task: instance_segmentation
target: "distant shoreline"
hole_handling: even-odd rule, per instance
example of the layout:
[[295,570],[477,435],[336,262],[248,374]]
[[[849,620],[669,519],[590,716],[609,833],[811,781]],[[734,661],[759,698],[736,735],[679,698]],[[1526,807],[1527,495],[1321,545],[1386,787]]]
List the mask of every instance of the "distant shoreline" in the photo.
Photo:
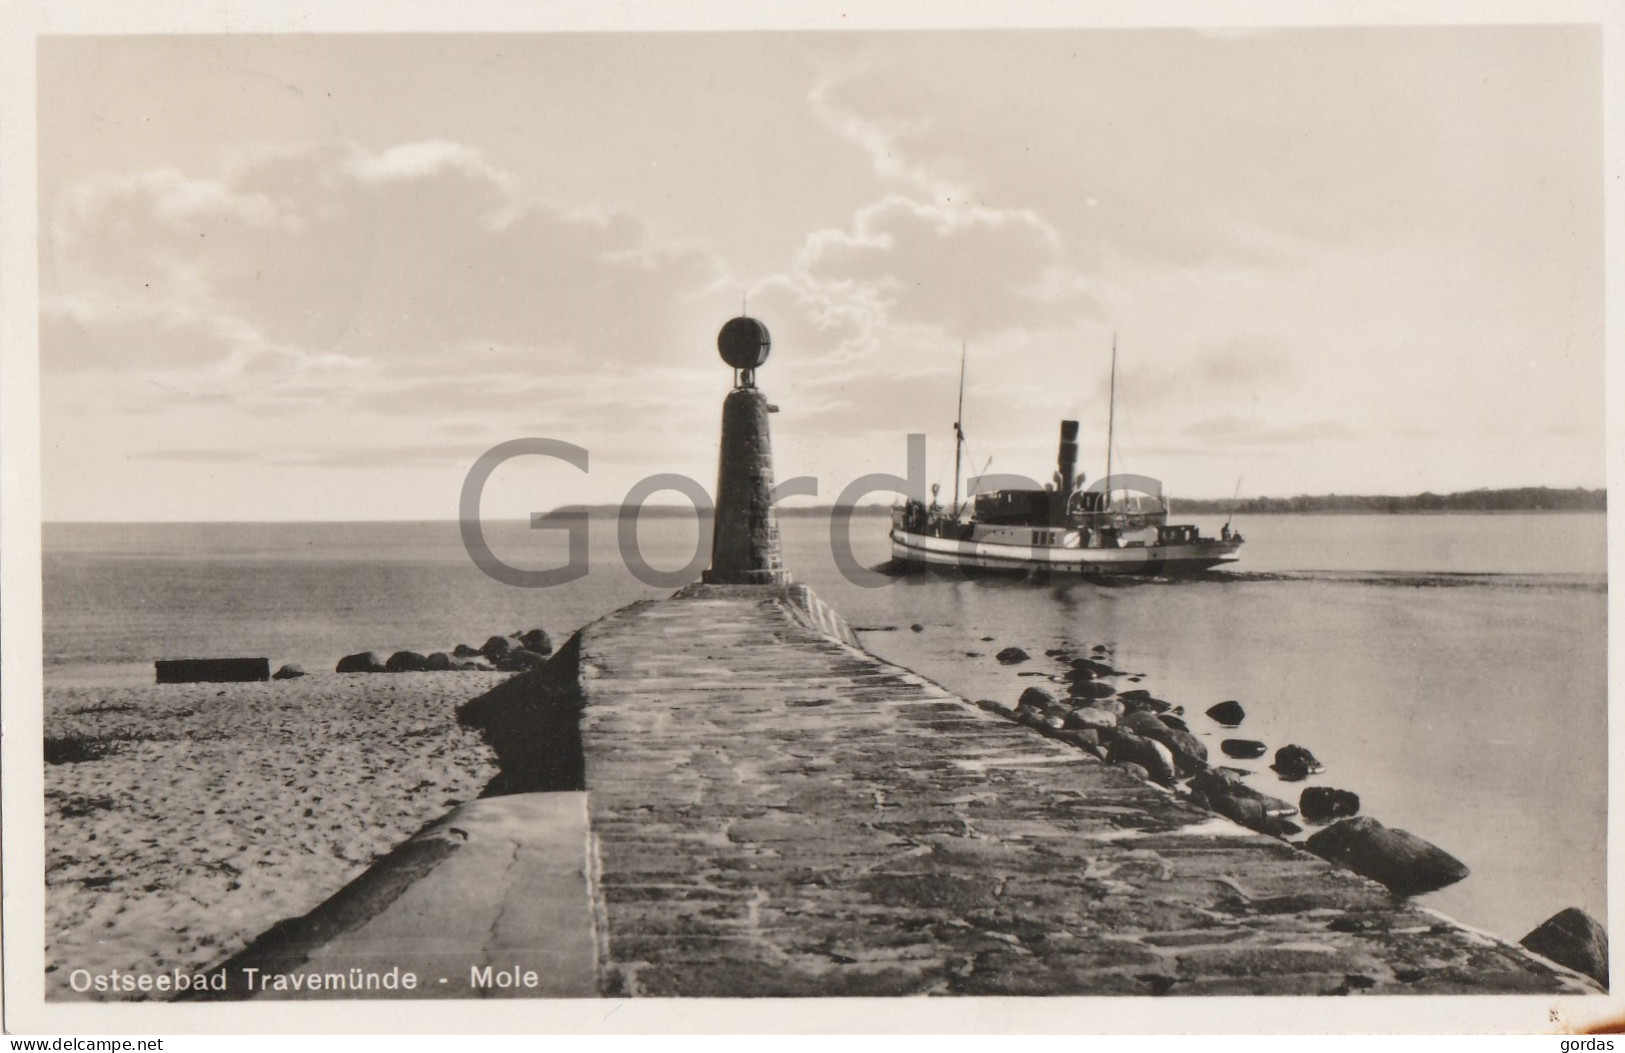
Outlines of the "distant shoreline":
[[[1447,494],[1425,493],[1405,496],[1324,494],[1287,497],[1259,497],[1237,500],[1215,499],[1170,499],[1174,515],[1412,515],[1566,513],[1583,512],[1606,513],[1606,489],[1527,487],[1454,492]],[[781,518],[804,517],[826,517],[838,510],[834,505],[781,506],[776,511]],[[693,509],[685,506],[645,506],[638,514],[660,517],[693,515]],[[890,514],[891,504],[864,504],[847,508],[853,516],[880,516]],[[584,507],[590,517],[616,516],[617,506],[593,505]]]
[[1430,492],[1406,496],[1321,494],[1288,497],[1256,497],[1238,500],[1219,499],[1176,501],[1175,506],[1188,514],[1273,513],[1398,514],[1433,513],[1530,512],[1606,512],[1607,496],[1606,489],[1524,487],[1520,488],[1484,489],[1437,494]]
[[[1233,513],[1237,516],[1394,516],[1576,514],[1606,515],[1606,508],[1415,509],[1254,509],[1238,506]],[[154,526],[361,525],[458,523],[453,519],[401,519],[265,520],[44,520],[41,525],[47,528],[93,526]],[[1228,505],[1212,510],[1209,502],[1182,501],[1172,501],[1172,516],[1226,516],[1232,514]],[[695,511],[687,506],[646,505],[639,516],[658,519],[692,517]],[[780,507],[776,514],[781,518],[818,518],[833,515],[834,506]],[[889,516],[892,510],[890,505],[854,506],[850,511],[855,518],[879,518]],[[614,505],[587,509],[590,520],[601,520],[617,518],[618,510]],[[523,518],[492,517],[486,523],[527,523]]]
[[[1607,514],[1606,489],[1527,487],[1419,494],[1406,496],[1329,494],[1247,498],[1239,500],[1171,498],[1173,516],[1525,514],[1577,513]],[[406,518],[369,520],[168,520],[139,522],[104,520],[43,520],[41,526],[118,525],[129,526],[165,524],[176,525],[299,523],[456,523],[456,519],[436,520]],[[690,504],[646,504],[637,511],[641,518],[693,518],[697,512]],[[542,514],[585,512],[591,520],[618,519],[621,506],[606,504],[560,506]],[[835,505],[783,505],[776,508],[779,518],[826,518],[838,511]],[[893,502],[846,506],[843,510],[856,518],[877,518],[891,515]],[[488,523],[509,521],[508,517],[490,517]],[[512,517],[511,522],[526,522],[522,517]]]

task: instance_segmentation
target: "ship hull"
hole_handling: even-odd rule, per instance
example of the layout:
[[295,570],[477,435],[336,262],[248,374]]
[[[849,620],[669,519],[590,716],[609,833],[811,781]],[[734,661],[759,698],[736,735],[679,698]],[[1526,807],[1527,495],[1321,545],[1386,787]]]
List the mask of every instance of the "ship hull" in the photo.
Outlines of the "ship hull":
[[890,534],[893,560],[906,566],[1016,573],[1038,572],[1084,576],[1128,575],[1133,576],[1175,576],[1195,574],[1239,559],[1239,540],[1201,540],[1189,543],[1157,545],[1134,545],[1118,548],[1070,548],[942,538],[893,528]]

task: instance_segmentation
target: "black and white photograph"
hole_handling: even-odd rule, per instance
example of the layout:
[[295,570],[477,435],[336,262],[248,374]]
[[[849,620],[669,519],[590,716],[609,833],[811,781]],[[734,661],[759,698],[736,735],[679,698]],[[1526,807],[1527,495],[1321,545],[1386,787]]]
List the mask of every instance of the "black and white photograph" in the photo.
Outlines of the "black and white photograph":
[[[7,140],[5,356],[5,978],[10,1030],[88,1034],[208,1020],[217,1031],[688,1028],[694,1011],[720,1030],[1441,1031],[1577,1034],[1622,1015],[1609,981],[1608,224],[1621,170],[1606,89],[1618,29],[1601,14],[1344,18],[1277,23],[1128,7],[1099,18],[754,12],[416,21],[234,21],[197,4],[156,16],[8,26],[10,53],[32,55],[31,135]],[[1259,996],[1291,996],[1287,1017],[1249,1014]]]

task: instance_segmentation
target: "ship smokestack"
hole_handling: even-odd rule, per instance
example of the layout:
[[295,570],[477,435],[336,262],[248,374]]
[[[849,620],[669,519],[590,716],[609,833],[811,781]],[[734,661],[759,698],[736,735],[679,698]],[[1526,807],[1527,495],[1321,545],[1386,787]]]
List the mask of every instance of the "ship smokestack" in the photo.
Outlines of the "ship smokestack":
[[1080,424],[1074,420],[1062,420],[1060,427],[1060,437],[1058,459],[1058,491],[1062,494],[1069,494],[1075,485],[1075,472],[1078,451],[1077,438]]

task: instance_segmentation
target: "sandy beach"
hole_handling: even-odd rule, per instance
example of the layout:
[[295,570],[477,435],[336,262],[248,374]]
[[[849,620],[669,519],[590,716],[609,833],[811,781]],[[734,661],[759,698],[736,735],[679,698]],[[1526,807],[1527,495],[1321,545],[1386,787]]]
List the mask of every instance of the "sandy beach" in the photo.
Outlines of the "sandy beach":
[[318,673],[292,680],[257,683],[48,688],[45,695],[46,785],[47,991],[51,998],[82,998],[68,986],[72,970],[200,970],[235,953],[276,921],[305,914],[406,837],[453,806],[477,797],[497,771],[494,756],[475,731],[457,726],[455,709],[511,675],[485,672],[383,674]]

